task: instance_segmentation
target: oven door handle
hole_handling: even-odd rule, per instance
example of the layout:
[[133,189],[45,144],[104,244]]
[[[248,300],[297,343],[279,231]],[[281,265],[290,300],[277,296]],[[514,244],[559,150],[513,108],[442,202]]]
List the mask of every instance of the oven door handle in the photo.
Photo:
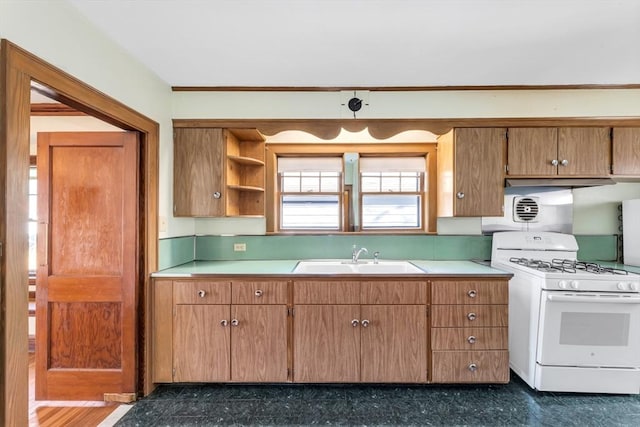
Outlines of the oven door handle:
[[593,303],[622,304],[640,304],[640,297],[611,297],[589,296],[555,295],[551,294],[547,296],[548,301],[559,302]]

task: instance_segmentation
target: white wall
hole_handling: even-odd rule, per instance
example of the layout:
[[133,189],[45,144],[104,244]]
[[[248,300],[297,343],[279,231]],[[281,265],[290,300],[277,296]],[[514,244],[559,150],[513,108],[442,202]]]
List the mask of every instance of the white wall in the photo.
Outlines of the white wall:
[[160,171],[159,214],[167,218],[169,231],[161,236],[194,234],[194,221],[190,219],[173,219],[171,190],[172,163],[171,88],[147,68],[91,25],[86,19],[64,0],[0,0],[0,37],[10,41],[159,123],[160,127]]

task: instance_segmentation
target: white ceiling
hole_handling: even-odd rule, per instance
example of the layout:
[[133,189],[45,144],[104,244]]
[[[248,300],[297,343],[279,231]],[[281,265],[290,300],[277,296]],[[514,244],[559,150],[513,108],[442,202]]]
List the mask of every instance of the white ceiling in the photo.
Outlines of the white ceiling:
[[412,86],[619,84],[640,84],[640,0],[68,0],[96,26],[172,86],[279,86],[348,87]]

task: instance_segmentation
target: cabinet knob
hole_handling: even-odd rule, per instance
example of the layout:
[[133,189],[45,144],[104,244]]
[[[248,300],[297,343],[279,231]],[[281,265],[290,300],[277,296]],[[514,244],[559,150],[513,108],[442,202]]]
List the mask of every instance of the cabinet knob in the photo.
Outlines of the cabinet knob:
[[257,297],[261,297],[263,295],[263,291],[259,289],[255,291],[255,296]]
[[468,343],[471,344],[475,344],[476,342],[476,337],[472,335],[467,338]]
[[458,199],[463,199],[465,195],[464,192],[458,192],[457,191],[456,196]]
[[468,370],[472,372],[478,371],[476,370],[478,369],[476,364],[474,363],[472,363],[468,365]]
[[216,199],[220,199],[221,197],[221,192],[217,192],[217,191],[213,193],[213,198]]
[[476,313],[470,312],[472,313],[468,313],[467,316],[468,320],[473,321],[475,320],[477,316]]
[[552,159],[554,160],[550,160],[552,161],[550,162],[552,166],[557,166],[559,163],[557,159]]
[[477,291],[475,290],[469,290],[467,293],[467,295],[471,298],[475,298],[477,295]]
[[564,158],[561,162],[562,167],[563,166],[567,166],[569,163],[569,161],[565,159]]
[[355,319],[354,318],[351,322],[351,324],[353,327],[357,327],[359,324],[359,320]]
[[228,325],[228,321],[226,320],[221,320],[220,322],[221,326],[225,327],[226,326]]
[[200,290],[198,291],[198,295],[200,298],[204,298],[206,295],[206,291],[204,290]]
[[239,325],[239,321],[236,319],[232,319],[231,321],[231,325],[233,326],[237,326]]
[[370,322],[369,321],[365,319],[366,320],[364,320],[361,322],[363,327],[366,327],[364,328],[368,327]]

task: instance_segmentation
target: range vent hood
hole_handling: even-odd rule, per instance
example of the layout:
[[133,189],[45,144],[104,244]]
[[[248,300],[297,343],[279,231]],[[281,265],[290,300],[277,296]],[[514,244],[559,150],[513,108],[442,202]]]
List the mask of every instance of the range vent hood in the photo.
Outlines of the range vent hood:
[[560,187],[571,188],[588,187],[608,185],[612,185],[616,183],[613,179],[609,178],[507,178],[505,181],[505,187]]

